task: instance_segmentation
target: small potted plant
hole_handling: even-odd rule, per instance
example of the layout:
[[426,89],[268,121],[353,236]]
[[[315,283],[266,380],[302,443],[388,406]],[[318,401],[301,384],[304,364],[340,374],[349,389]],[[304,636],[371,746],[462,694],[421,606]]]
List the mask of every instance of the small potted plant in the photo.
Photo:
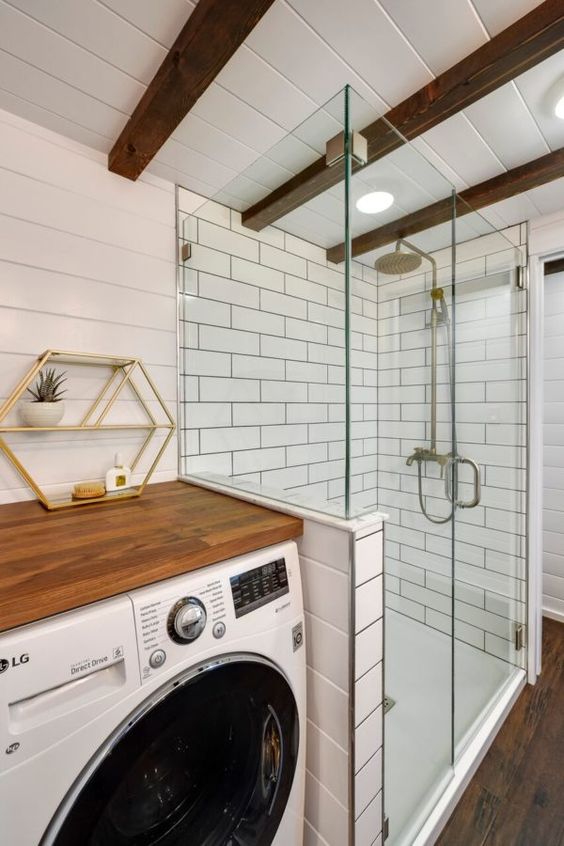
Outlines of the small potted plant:
[[32,388],[27,388],[33,399],[22,404],[21,412],[24,423],[28,426],[36,428],[56,426],[61,420],[65,410],[64,403],[61,399],[66,390],[61,389],[66,380],[66,371],[58,373],[53,369],[47,369],[40,372],[39,377]]

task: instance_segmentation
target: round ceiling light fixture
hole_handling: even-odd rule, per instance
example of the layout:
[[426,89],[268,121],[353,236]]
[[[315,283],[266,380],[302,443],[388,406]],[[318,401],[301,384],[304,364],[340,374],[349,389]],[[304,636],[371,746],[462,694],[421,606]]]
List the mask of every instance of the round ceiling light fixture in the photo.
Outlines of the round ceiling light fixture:
[[384,191],[374,191],[361,196],[356,202],[356,207],[358,211],[367,214],[374,214],[379,213],[389,208],[394,203],[394,197],[391,193]]
[[556,102],[554,108],[554,113],[557,118],[564,120],[564,95],[561,95],[559,99]]

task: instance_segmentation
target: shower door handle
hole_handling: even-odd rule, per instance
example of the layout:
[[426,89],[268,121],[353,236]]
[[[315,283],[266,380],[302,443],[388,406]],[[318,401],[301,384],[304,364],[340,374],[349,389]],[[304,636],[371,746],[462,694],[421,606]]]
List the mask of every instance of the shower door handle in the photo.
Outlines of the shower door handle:
[[457,500],[456,505],[461,508],[474,508],[479,504],[481,497],[481,477],[479,465],[472,459],[468,458],[458,457],[457,460],[459,464],[467,464],[472,467],[474,475],[474,495],[470,501]]

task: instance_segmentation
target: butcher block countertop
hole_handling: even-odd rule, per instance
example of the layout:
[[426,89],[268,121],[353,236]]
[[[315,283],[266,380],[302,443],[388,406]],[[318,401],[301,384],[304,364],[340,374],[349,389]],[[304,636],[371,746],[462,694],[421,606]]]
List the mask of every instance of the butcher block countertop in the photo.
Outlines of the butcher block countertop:
[[65,510],[47,512],[36,502],[16,503],[0,506],[0,631],[18,626],[252,551],[300,536],[304,526],[299,519],[184,482],[170,482],[149,486],[141,497],[112,504],[96,504]]

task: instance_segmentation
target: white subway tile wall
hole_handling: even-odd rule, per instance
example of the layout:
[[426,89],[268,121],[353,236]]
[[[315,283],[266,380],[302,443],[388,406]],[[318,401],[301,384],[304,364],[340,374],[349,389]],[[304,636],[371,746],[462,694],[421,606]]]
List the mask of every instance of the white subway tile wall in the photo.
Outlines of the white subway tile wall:
[[[515,274],[507,270],[516,264],[518,252],[500,243],[500,236],[485,236],[457,247],[455,308],[448,304],[454,317],[456,416],[459,455],[477,460],[481,471],[481,503],[474,509],[457,509],[455,522],[438,525],[428,522],[419,509],[417,467],[405,464],[414,447],[428,445],[430,437],[430,386],[429,277],[422,273],[403,279],[379,277],[378,330],[378,506],[389,515],[385,543],[386,606],[450,635],[453,627],[456,638],[514,663],[523,663],[514,646],[515,625],[525,622],[526,581],[525,517],[526,369],[526,292],[515,288]],[[451,451],[451,418],[446,331],[439,329],[438,404],[438,452]],[[424,483],[425,505],[433,516],[446,516],[449,512],[444,483],[435,467],[426,467]],[[465,465],[460,470],[459,498],[468,501],[473,494],[472,475]],[[525,243],[525,227],[514,227],[505,234],[517,245]],[[440,266],[449,257],[435,254]],[[454,567],[451,559],[454,530]]]
[[[210,473],[233,477],[234,484],[256,484],[282,495],[344,516],[345,370],[344,272],[339,266],[328,266],[321,248],[272,228],[272,243],[265,243],[265,233],[255,233],[242,227],[239,213],[179,189],[179,222],[182,235],[192,244],[192,257],[182,266],[181,323],[181,458],[183,473]],[[353,271],[352,439],[353,469],[351,484],[353,509],[376,508],[377,419],[376,354],[376,279],[373,270],[355,263]]]
[[[478,508],[457,510],[455,526],[455,567],[452,563],[452,522],[442,526],[428,523],[419,506],[416,467],[404,464],[414,447],[428,444],[430,436],[430,389],[429,274],[419,272],[405,278],[379,276],[373,269],[353,262],[351,333],[351,504],[354,513],[378,507],[390,514],[386,537],[387,606],[449,634],[454,610],[456,638],[514,661],[521,661],[514,649],[514,627],[525,619],[525,594],[526,292],[516,290],[512,272],[527,237],[525,226],[493,234],[457,245],[455,318],[450,301],[450,250],[435,253],[455,326],[456,350],[456,419],[459,454],[479,462],[483,494]],[[343,515],[345,430],[343,271],[327,264],[319,247],[271,228],[277,244],[264,243],[265,233],[251,233],[241,226],[239,214],[209,201],[198,211],[188,215],[203,198],[180,191],[180,217],[197,256],[186,264],[183,315],[184,387],[182,457],[184,472],[228,475],[235,484],[259,485],[284,499],[298,500]],[[445,331],[440,329],[438,379],[438,451],[451,451],[449,372]],[[428,466],[424,486],[427,506],[434,515],[448,514],[443,480]],[[472,495],[470,467],[460,468],[459,497],[467,501]],[[211,218],[220,223],[210,226],[199,218]]]

